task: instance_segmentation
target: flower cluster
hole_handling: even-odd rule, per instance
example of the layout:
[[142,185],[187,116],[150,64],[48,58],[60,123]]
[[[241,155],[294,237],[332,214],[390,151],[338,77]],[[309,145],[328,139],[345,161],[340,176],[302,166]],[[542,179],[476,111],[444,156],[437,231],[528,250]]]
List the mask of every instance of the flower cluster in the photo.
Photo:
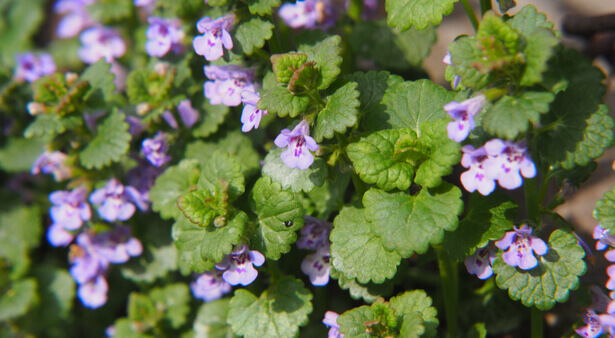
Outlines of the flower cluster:
[[72,170],[70,166],[66,164],[67,159],[67,155],[59,151],[45,151],[36,159],[31,169],[31,174],[36,175],[40,173],[48,174],[52,174],[55,180],[59,182],[72,177]]
[[294,3],[286,3],[281,6],[278,12],[279,17],[283,20],[286,25],[292,28],[299,28],[316,29],[314,28],[326,29],[330,27],[335,23],[336,15],[335,7],[332,0],[299,0]]
[[259,267],[265,262],[265,258],[259,251],[251,250],[244,244],[243,245],[236,247],[234,251],[224,257],[222,261],[215,265],[215,269],[223,271],[222,278],[231,285],[236,285],[240,284],[244,286],[251,284],[257,277],[258,273],[254,266]]
[[16,81],[23,82],[21,81],[33,82],[44,76],[52,74],[56,71],[56,65],[51,55],[44,53],[40,53],[38,57],[31,53],[25,53],[16,55],[16,67],[14,77]]
[[49,199],[53,205],[50,209],[50,215],[53,222],[48,230],[47,237],[49,242],[54,246],[66,246],[71,243],[74,237],[69,231],[74,231],[80,229],[85,221],[91,220],[91,212],[89,204],[86,202],[87,190],[84,186],[70,191],[57,191],[50,194]]
[[98,214],[104,219],[111,222],[116,220],[123,221],[130,219],[135,212],[137,207],[144,212],[148,209],[148,202],[140,192],[135,188],[131,186],[123,186],[117,179],[113,178],[106,183],[105,187],[95,190],[89,197],[91,203],[98,206]]
[[447,126],[448,137],[457,142],[461,142],[467,138],[471,130],[475,128],[474,118],[480,111],[484,105],[486,99],[484,95],[479,95],[460,103],[454,100],[444,106],[444,110],[448,112],[450,117],[454,119],[454,121],[450,122]]
[[233,42],[229,32],[235,20],[234,15],[229,15],[213,20],[209,17],[205,17],[197,22],[197,30],[204,35],[194,37],[193,46],[196,53],[205,57],[206,61],[214,61],[220,58],[224,53],[223,47],[229,50],[233,48]]
[[495,245],[502,250],[508,250],[502,254],[503,261],[511,266],[526,270],[532,269],[538,265],[538,261],[534,255],[546,255],[548,248],[544,241],[536,237],[531,235],[532,231],[527,225],[523,225],[520,229],[514,226],[514,231],[507,232],[504,237],[496,242]]
[[96,0],[58,0],[54,5],[53,9],[55,13],[63,15],[57,26],[56,33],[59,38],[68,38],[77,36],[83,30],[95,24],[95,22],[88,13],[87,6],[88,6],[96,2]]
[[329,223],[310,216],[304,216],[305,224],[301,231],[302,236],[297,242],[297,248],[304,249],[316,250],[316,252],[305,257],[301,265],[302,272],[309,276],[311,283],[315,286],[323,286],[328,284],[330,276],[330,248],[329,235],[333,226]]
[[202,299],[207,302],[213,301],[219,299],[224,295],[230,292],[232,288],[230,284],[223,279],[223,271],[217,270],[212,271],[207,271],[199,276],[190,286],[193,294],[195,298]]
[[283,129],[274,141],[275,145],[281,148],[287,148],[280,156],[284,163],[290,168],[298,168],[305,171],[314,161],[314,157],[310,151],[317,151],[319,147],[315,140],[309,136],[309,123],[305,120],[300,121],[291,132],[289,129]]
[[487,246],[481,248],[477,248],[476,251],[465,259],[464,263],[468,272],[475,275],[482,280],[489,278],[493,275],[492,265],[495,258],[495,249],[494,244],[490,242]]
[[242,91],[248,91],[255,92],[253,81],[254,73],[254,69],[247,68],[243,68],[233,65],[221,66],[209,65],[204,67],[205,74],[211,81],[205,82],[204,89],[205,97],[209,99],[212,105],[223,104],[230,107],[240,105],[242,101]]
[[166,154],[168,150],[168,136],[161,132],[158,132],[154,138],[149,138],[145,139],[142,143],[142,150],[146,158],[152,165],[156,167],[160,167],[172,159]]
[[111,28],[105,27],[93,27],[81,32],[80,39],[82,46],[78,51],[78,55],[82,61],[88,64],[92,64],[103,58],[109,63],[124,55],[126,51],[126,46],[124,42],[117,31]]
[[340,315],[332,311],[327,311],[322,322],[328,327],[330,328],[328,332],[328,338],[343,338],[345,334],[341,334],[339,331],[340,326],[337,322],[339,316]]
[[181,42],[185,35],[183,31],[179,29],[181,24],[178,19],[165,19],[151,16],[147,20],[150,25],[146,32],[148,40],[146,44],[146,51],[150,56],[161,57],[167,54],[171,49],[177,54],[183,53],[184,49],[184,46]]

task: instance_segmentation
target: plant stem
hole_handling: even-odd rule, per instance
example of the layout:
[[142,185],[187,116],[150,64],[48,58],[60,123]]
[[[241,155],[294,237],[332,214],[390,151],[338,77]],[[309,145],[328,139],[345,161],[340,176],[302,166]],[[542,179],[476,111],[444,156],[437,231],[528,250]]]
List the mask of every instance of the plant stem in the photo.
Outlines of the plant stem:
[[524,181],[524,188],[526,204],[526,210],[528,218],[530,221],[537,223],[539,222],[540,214],[540,197],[537,190],[536,183],[537,183],[535,178],[527,179],[527,177]]
[[479,23],[476,16],[474,11],[468,0],[461,0],[462,5],[468,16],[473,26],[475,31],[479,30],[478,29]]
[[458,322],[458,307],[459,301],[458,278],[458,274],[457,263],[450,259],[449,254],[441,247],[434,247],[437,255],[440,273],[444,306],[448,330],[447,337],[460,337]]
[[492,0],[480,0],[480,2],[481,14],[483,15],[488,11],[492,9]]
[[543,336],[543,312],[540,310],[532,306],[531,311],[531,338],[542,338]]
[[356,22],[360,21],[362,16],[363,6],[363,0],[351,0],[347,12],[348,16]]

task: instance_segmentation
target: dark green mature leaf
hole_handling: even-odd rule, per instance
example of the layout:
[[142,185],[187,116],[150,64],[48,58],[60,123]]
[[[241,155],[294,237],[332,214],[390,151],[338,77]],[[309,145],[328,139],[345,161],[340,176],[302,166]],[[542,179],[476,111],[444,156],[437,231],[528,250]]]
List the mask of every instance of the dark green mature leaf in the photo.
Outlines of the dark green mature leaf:
[[539,265],[531,270],[523,270],[510,266],[503,261],[501,254],[497,256],[493,264],[493,271],[497,275],[496,280],[498,287],[508,291],[509,296],[514,300],[520,300],[526,306],[536,306],[539,310],[548,311],[558,302],[563,303],[568,299],[569,291],[577,288],[579,281],[578,277],[584,274],[586,270],[586,265],[583,259],[585,252],[574,235],[568,231],[557,229],[549,236],[548,251],[544,256],[539,256]]
[[424,331],[416,336],[435,337],[437,333],[436,330],[439,324],[437,317],[437,312],[436,308],[432,306],[433,300],[422,290],[414,290],[412,291],[408,291],[398,296],[394,297],[389,300],[391,308],[394,309],[396,314],[400,320],[404,318],[401,329],[402,335],[405,337],[411,337],[408,333],[411,329],[408,324],[414,322],[404,319],[408,315],[412,317],[418,312],[423,321]]
[[396,27],[403,31],[413,27],[420,30],[426,29],[430,23],[437,25],[442,21],[443,16],[451,13],[453,9],[455,0],[386,0],[387,22],[392,28]]
[[189,302],[191,299],[190,291],[187,285],[183,283],[177,283],[175,284],[169,284],[162,288],[154,288],[149,292],[149,296],[157,311],[164,313],[164,317],[170,322],[170,326],[176,329],[183,325],[190,310]]
[[179,259],[178,263],[181,273],[186,275],[192,272],[202,273],[206,270],[213,270],[216,262],[206,260],[201,257],[201,246],[206,234],[206,230],[190,222],[186,217],[178,217],[172,228],[172,236],[178,249]]
[[308,57],[308,61],[316,62],[316,67],[319,71],[320,75],[317,82],[317,89],[322,90],[328,88],[331,83],[335,80],[341,71],[340,66],[342,62],[341,51],[341,36],[335,35],[325,39],[322,41],[317,43],[312,46],[308,45],[300,45],[298,49],[298,53],[305,53]]
[[234,333],[248,338],[273,337],[294,337],[298,331],[299,327],[308,323],[308,314],[312,312],[312,294],[304,287],[302,282],[290,276],[285,276],[275,281],[259,298],[245,289],[238,289],[230,302],[230,311],[228,317],[228,321],[231,325]]
[[338,174],[333,178],[325,181],[322,187],[316,187],[307,194],[308,197],[313,204],[315,209],[317,218],[324,219],[329,219],[329,215],[340,210],[343,206],[345,197],[350,180],[350,173]]
[[299,94],[295,94],[287,89],[285,86],[276,86],[263,93],[257,105],[259,109],[266,110],[271,114],[276,114],[281,117],[289,116],[291,117],[295,117],[301,113],[305,112],[309,106],[310,100],[309,96]]
[[596,207],[593,212],[593,217],[600,222],[601,228],[609,230],[615,228],[615,186],[613,189],[606,192],[602,198],[596,202]]
[[149,195],[152,205],[153,210],[160,213],[160,216],[164,219],[176,218],[182,214],[177,205],[177,199],[181,196],[186,194],[195,189],[200,174],[198,161],[191,159],[184,159],[177,165],[169,167],[165,172],[158,176],[153,187],[151,189]]
[[79,79],[89,82],[90,87],[89,91],[85,94],[85,99],[90,101],[94,100],[105,101],[109,102],[115,95],[116,86],[115,83],[115,75],[110,70],[111,65],[103,59],[101,59],[84,70],[83,74],[81,75]]
[[204,111],[204,114],[200,114],[201,118],[199,120],[201,121],[196,124],[192,130],[192,135],[195,137],[207,137],[214,133],[218,131],[219,127],[224,121],[226,117],[230,111],[229,107],[224,105],[211,105],[208,100],[204,100],[202,107],[202,111]]
[[281,0],[251,0],[249,4],[249,9],[251,14],[256,14],[261,16],[270,15],[272,14],[274,8],[280,6]]
[[79,154],[79,158],[81,163],[85,168],[90,169],[94,168],[99,169],[118,161],[128,151],[131,138],[131,134],[128,132],[129,126],[125,119],[124,114],[114,110],[97,129],[97,134],[83,150]]
[[201,254],[202,258],[218,263],[227,255],[233,251],[233,246],[237,245],[241,242],[248,219],[247,215],[243,212],[239,211],[229,220],[225,226],[221,227],[216,227],[211,224],[204,230],[206,231],[201,246]]
[[250,241],[250,247],[262,253],[269,259],[276,260],[280,258],[282,254],[290,251],[291,244],[295,242],[297,238],[296,231],[302,228],[304,214],[302,205],[292,193],[282,190],[281,185],[276,182],[272,182],[270,177],[261,177],[254,185],[252,193],[252,199],[254,203],[254,211],[258,214],[259,221]]
[[[156,279],[163,278],[171,271],[177,270],[178,266],[178,252],[174,243],[169,243],[156,246],[151,244],[146,246],[144,250],[144,254],[136,259],[133,258],[128,264],[122,267],[121,272],[123,277],[135,282],[153,283]],[[166,235],[168,239],[168,233]]]
[[523,86],[530,86],[542,80],[542,74],[547,68],[547,61],[551,58],[555,51],[555,46],[560,42],[551,29],[539,27],[526,36],[526,46],[524,50],[525,58],[525,69],[521,78],[520,84]]
[[333,138],[335,132],[344,133],[346,129],[354,126],[357,122],[358,108],[360,104],[358,99],[359,93],[356,89],[359,84],[352,82],[348,82],[326,98],[326,106],[318,114],[317,121],[314,130],[314,137],[317,142],[321,142],[325,138]]
[[292,53],[279,54],[275,54],[271,56],[272,67],[275,74],[275,78],[278,83],[288,83],[291,79],[297,69],[307,61],[307,56],[306,54],[291,52]]
[[381,102],[385,92],[395,84],[403,82],[403,78],[397,75],[392,75],[384,71],[379,72],[371,71],[366,73],[358,72],[344,76],[344,79],[348,81],[356,82],[358,85],[357,89],[360,93],[359,99],[360,103],[359,111],[362,117],[361,124],[365,129],[374,130],[366,127],[372,124],[371,117],[372,114],[383,114],[387,107]]
[[271,38],[274,26],[271,22],[255,17],[247,21],[241,23],[236,29],[234,37],[239,43],[239,46],[245,55],[250,55],[264,46],[266,40]]
[[29,265],[28,250],[38,246],[43,231],[41,213],[39,207],[30,207],[20,206],[0,213],[0,257],[12,267],[11,278],[15,279],[25,273]]
[[375,301],[380,297],[387,296],[393,292],[393,283],[387,282],[380,284],[376,284],[372,282],[368,283],[360,283],[355,279],[348,278],[331,266],[330,275],[331,277],[338,280],[338,283],[341,289],[347,290],[353,299],[363,299],[366,303],[371,303]]
[[221,181],[225,181],[229,183],[228,194],[230,199],[234,199],[241,195],[245,190],[245,179],[241,172],[241,167],[233,156],[223,152],[216,152],[207,163],[201,166],[201,174],[198,183],[199,188],[213,192],[215,191],[216,187]]
[[486,132],[496,135],[501,138],[511,139],[515,139],[519,133],[527,131],[531,123],[537,123],[540,119],[540,115],[549,111],[549,104],[554,98],[553,94],[546,92],[526,92],[520,97],[505,96],[489,109],[482,120],[482,126]]
[[346,277],[350,279],[355,279],[361,283],[367,283],[371,281],[375,283],[381,283],[393,277],[401,260],[400,256],[397,252],[387,250],[375,227],[366,216],[366,209],[349,206],[345,206],[334,220],[334,227],[330,235],[332,266]]
[[0,321],[4,321],[18,317],[24,314],[39,301],[37,293],[37,284],[35,278],[29,278],[27,279],[23,279],[13,282],[10,287],[0,298]]
[[456,229],[459,221],[458,217],[464,208],[459,188],[448,183],[443,183],[436,188],[431,189],[423,188],[418,195],[412,196],[404,192],[394,193],[387,193],[381,190],[372,188],[363,195],[363,202],[366,208],[366,217],[373,225],[374,232],[382,238],[382,243],[387,250],[395,250],[403,257],[409,257],[415,252],[421,254],[426,252],[430,244],[438,244],[442,242],[445,230],[451,231]]
[[535,29],[540,27],[545,28],[551,30],[554,28],[554,23],[547,21],[547,18],[545,14],[537,12],[536,6],[531,5],[526,5],[517,13],[510,19],[506,22],[523,35],[527,36],[532,33]]
[[3,148],[0,149],[0,168],[9,173],[14,173],[24,171],[29,171],[37,158],[45,151],[47,142],[45,140],[36,138],[31,139],[17,138],[8,138]]
[[506,231],[512,229],[517,216],[517,210],[518,206],[507,197],[496,193],[492,193],[487,197],[477,194],[471,194],[466,216],[461,220],[458,228],[453,232],[446,232],[443,243],[443,247],[448,251],[450,256],[453,260],[460,261],[464,260],[467,256],[473,254],[477,248],[481,248],[487,245],[489,241],[493,241],[501,239],[504,235]]
[[315,186],[322,186],[328,175],[328,170],[325,162],[321,157],[316,157],[313,164],[308,168],[304,170],[297,168],[290,168],[284,164],[280,157],[280,155],[284,149],[273,148],[265,158],[262,171],[264,176],[271,177],[273,181],[280,183],[284,190],[290,190],[294,192],[301,192],[299,191],[310,192]]
[[228,314],[230,310],[230,298],[225,298],[214,301],[205,303],[199,307],[195,321],[193,324],[194,333],[196,337],[221,338],[230,338],[234,336],[231,330],[231,326],[227,323]]

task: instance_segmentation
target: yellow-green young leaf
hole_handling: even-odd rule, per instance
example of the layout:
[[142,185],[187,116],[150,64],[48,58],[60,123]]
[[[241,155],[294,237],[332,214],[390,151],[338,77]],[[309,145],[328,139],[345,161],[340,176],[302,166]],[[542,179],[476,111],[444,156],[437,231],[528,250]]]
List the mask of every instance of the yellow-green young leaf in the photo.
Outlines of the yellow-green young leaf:
[[365,323],[373,321],[376,317],[371,307],[365,305],[360,307],[349,310],[341,314],[338,318],[337,322],[340,327],[339,331],[346,337],[359,338],[370,338],[371,336],[366,330]]
[[[418,312],[421,316],[423,321],[424,331],[421,335],[425,337],[435,337],[437,332],[436,330],[439,324],[437,317],[437,312],[436,308],[432,306],[433,300],[422,290],[416,290],[412,291],[407,291],[400,295],[392,298],[389,300],[391,308],[395,310],[400,322],[407,315],[411,315]],[[404,320],[401,328],[401,332],[407,332],[406,321]]]
[[157,177],[154,185],[151,189],[149,195],[152,205],[153,210],[160,213],[160,216],[164,219],[176,218],[181,215],[180,210],[177,205],[177,199],[181,196],[186,194],[195,189],[200,173],[198,161],[191,159],[184,159],[179,164],[167,168],[164,173]]
[[163,317],[168,320],[172,328],[177,329],[184,324],[190,311],[189,301],[192,299],[189,289],[187,285],[183,283],[169,284],[162,288],[154,288],[149,293],[149,298],[155,306],[157,311],[163,313]]
[[231,326],[227,322],[228,314],[230,310],[230,298],[225,298],[210,302],[207,302],[200,306],[195,320],[193,324],[193,329],[196,337],[225,338],[229,338],[234,336],[231,330]]
[[307,61],[307,56],[306,54],[291,52],[292,53],[279,54],[275,54],[271,56],[271,60],[275,78],[278,83],[288,83],[297,69]]
[[280,6],[280,0],[250,0],[248,6],[251,14],[256,14],[261,16],[270,15],[272,14],[274,8]]
[[296,94],[287,89],[286,86],[275,86],[264,92],[261,97],[257,105],[259,109],[266,110],[271,114],[276,114],[281,117],[289,116],[291,117],[295,117],[301,113],[305,112],[308,108],[310,103],[310,99],[308,95],[296,93]]
[[542,80],[542,74],[547,68],[547,61],[551,58],[555,51],[555,47],[560,42],[551,29],[539,27],[526,36],[527,43],[524,50],[525,58],[525,67],[520,82],[521,86],[530,86]]
[[505,96],[492,106],[483,117],[482,124],[483,129],[487,132],[502,138],[514,140],[519,134],[528,130],[530,125],[540,121],[541,115],[549,111],[549,104],[555,99],[554,95],[548,92],[525,92],[519,97]]
[[309,315],[312,311],[312,294],[306,289],[301,281],[289,276],[284,276],[276,281],[258,297],[246,289],[237,289],[230,302],[230,311],[228,315],[228,322],[232,327],[233,333],[249,338],[273,337],[288,338],[295,337],[300,326],[307,324]]
[[270,22],[256,17],[244,22],[243,22],[237,27],[234,35],[233,36],[239,44],[234,48],[239,48],[244,54],[249,55],[253,54],[255,50],[261,49],[264,45],[266,40],[271,38],[274,25]]
[[358,83],[350,82],[339,88],[332,94],[326,97],[326,106],[318,114],[314,130],[314,137],[317,142],[321,142],[325,138],[333,138],[335,132],[344,133],[347,128],[351,128],[357,123],[358,109],[360,103],[358,99],[359,95],[357,89]]
[[100,0],[87,7],[88,12],[96,22],[100,22],[106,24],[117,22],[129,19],[133,14],[135,7],[131,0]]
[[197,184],[200,189],[208,190],[214,192],[217,186],[221,181],[225,181],[229,183],[228,194],[229,198],[235,199],[245,191],[244,183],[245,179],[241,171],[241,167],[234,156],[228,154],[217,150],[213,155],[209,161],[201,166],[201,174]]
[[397,28],[404,31],[412,27],[422,30],[427,28],[430,23],[437,25],[442,21],[443,16],[451,13],[453,9],[455,0],[386,0],[387,22],[393,28]]
[[178,263],[180,270],[183,275],[187,275],[192,272],[202,273],[207,270],[213,270],[216,263],[202,258],[201,255],[201,245],[202,245],[206,230],[192,223],[186,217],[178,217],[172,228],[172,237],[178,250]]
[[319,75],[317,70],[315,66],[317,64],[314,62],[307,62],[298,67],[292,76],[289,81],[288,88],[291,92],[298,94],[299,93],[308,93],[315,88],[317,79]]
[[0,212],[0,259],[12,267],[10,278],[15,280],[27,272],[29,264],[28,251],[38,246],[41,236],[43,230],[41,212],[38,207],[34,207],[16,206],[7,211]]
[[308,61],[315,62],[320,75],[317,81],[317,89],[322,90],[328,88],[331,83],[333,83],[341,71],[340,66],[342,62],[341,51],[341,37],[337,35],[334,35],[323,40],[313,45],[300,45],[297,52],[305,54],[308,56]]
[[35,278],[30,278],[26,279],[22,279],[12,282],[7,290],[0,297],[0,321],[6,321],[23,315],[39,301],[37,293],[37,284]]
[[609,230],[615,228],[615,187],[611,190],[606,192],[602,198],[596,202],[596,207],[593,212],[593,217],[600,222],[601,228]]
[[192,135],[195,137],[202,138],[207,137],[214,133],[218,131],[219,127],[224,121],[226,117],[230,111],[229,107],[224,105],[211,105],[208,100],[204,100],[201,109],[204,113],[200,113],[199,120],[196,126],[192,129]]
[[[539,13],[534,5],[526,5],[517,13],[511,18],[506,22],[509,24],[521,34],[527,36],[531,33],[537,28],[541,27],[549,30],[553,30],[554,26],[552,22],[547,21],[546,15],[542,13]],[[502,6],[502,2],[508,2],[512,0],[500,0],[500,6]]]
[[493,270],[496,275],[496,284],[502,289],[507,290],[510,297],[514,300],[520,300],[524,305],[529,307],[534,306],[540,310],[545,311],[549,310],[558,302],[562,303],[568,300],[569,291],[578,288],[579,278],[586,270],[586,265],[583,259],[585,252],[574,235],[568,231],[557,229],[551,234],[548,244],[548,250],[545,255],[536,257],[539,261],[538,267],[528,270],[522,270],[505,263],[500,252],[493,263]]
[[[448,119],[441,119],[424,122],[421,126],[418,141],[422,145],[419,149],[426,149],[426,153],[422,155],[421,161],[416,161],[419,165],[416,171],[415,182],[424,187],[431,188],[439,186],[442,181],[442,177],[451,174],[454,165],[458,163],[461,158],[461,145],[448,137],[447,130]],[[413,153],[415,149],[415,144],[410,144],[408,148],[404,148],[403,142],[399,142],[402,143],[398,147],[398,153],[404,153],[406,152]],[[416,157],[416,154],[411,154],[409,158]]]
[[232,252],[234,246],[240,244],[248,218],[244,212],[239,211],[228,220],[226,225],[222,227],[216,227],[211,224],[204,230],[203,240],[201,246],[201,257],[204,259],[219,263],[224,257]]
[[229,183],[225,181],[220,181],[216,186],[214,191],[206,190],[198,190],[192,191],[178,198],[177,205],[187,219],[188,218],[191,222],[203,227],[207,227],[216,219],[216,225],[221,221],[224,222],[227,216],[228,210],[228,193]]
[[316,157],[313,164],[308,168],[304,170],[297,168],[290,168],[284,164],[280,157],[280,155],[285,149],[273,148],[265,158],[262,171],[264,176],[271,177],[273,181],[280,183],[283,190],[290,190],[294,192],[310,192],[314,187],[323,185],[328,175],[327,165],[322,158]]
[[128,132],[129,126],[125,119],[125,115],[117,110],[114,110],[103,122],[97,129],[97,134],[79,154],[79,158],[81,163],[85,168],[90,169],[94,168],[99,169],[109,165],[113,162],[119,161],[123,155],[127,153],[132,135]]

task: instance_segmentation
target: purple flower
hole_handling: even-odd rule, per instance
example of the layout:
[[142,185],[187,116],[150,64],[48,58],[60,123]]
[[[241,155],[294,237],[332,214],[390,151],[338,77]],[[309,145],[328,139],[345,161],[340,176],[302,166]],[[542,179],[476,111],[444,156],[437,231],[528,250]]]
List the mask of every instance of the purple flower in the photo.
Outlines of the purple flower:
[[469,134],[475,127],[474,118],[480,111],[486,100],[483,94],[461,102],[453,101],[444,106],[444,110],[448,112],[450,117],[455,120],[451,122],[447,125],[448,138],[457,142],[461,142],[466,139]]
[[523,225],[519,230],[515,225],[514,231],[506,232],[505,236],[496,242],[496,246],[501,249],[504,250],[508,249],[508,251],[502,254],[502,258],[508,265],[526,270],[532,269],[538,265],[538,260],[534,257],[534,253],[538,255],[543,255],[547,253],[547,246],[543,240],[531,235],[533,229],[528,227],[527,225]]
[[335,8],[331,0],[306,0],[302,1],[298,1],[294,4],[286,3],[281,6],[278,12],[279,17],[291,28],[309,28],[307,29],[321,28],[325,29],[332,26],[335,22]]
[[90,196],[90,202],[96,205],[100,205],[98,212],[101,217],[108,221],[113,221],[117,220],[124,221],[129,219],[134,213],[136,209],[135,204],[143,211],[147,210],[148,206],[146,201],[139,191],[130,186],[123,186],[117,179],[113,178],[108,181],[105,187],[95,190]]
[[77,236],[76,243],[70,247],[69,260],[72,265],[69,271],[78,284],[83,284],[90,280],[95,279],[96,277],[105,273],[109,265],[109,261],[100,255],[93,243],[92,235],[86,232],[83,232]]
[[95,0],[60,0],[55,3],[53,8],[56,13],[61,14],[65,14],[61,20],[60,20],[56,29],[56,33],[59,38],[68,38],[76,36],[84,29],[93,25],[95,22],[88,13],[87,6],[97,1]]
[[252,83],[255,70],[251,69],[240,68],[234,65],[221,66],[209,65],[204,67],[205,74],[211,81],[205,82],[204,89],[205,97],[209,98],[212,105],[223,104],[229,106],[238,106],[241,102],[241,91],[255,91],[254,87]]
[[254,128],[256,130],[259,126],[262,116],[267,115],[267,110],[262,110],[257,108],[257,104],[260,99],[259,92],[255,93],[251,91],[242,91],[241,96],[244,106],[241,117],[242,127],[242,132],[247,132]]
[[66,179],[72,177],[72,171],[71,167],[67,166],[65,163],[67,159],[67,155],[59,151],[44,151],[35,161],[31,170],[31,174],[36,175],[40,173],[49,174],[53,174],[55,181],[61,181]]
[[327,311],[324,318],[322,322],[327,326],[330,328],[328,334],[328,338],[340,338],[344,337],[344,334],[341,334],[339,331],[340,326],[337,322],[339,316],[340,315],[332,311]]
[[151,188],[154,184],[156,179],[164,170],[163,168],[159,168],[151,165],[151,164],[148,160],[141,158],[137,158],[137,166],[130,170],[127,174],[127,181],[128,185],[135,188],[141,195],[142,200],[149,201],[149,192]]
[[69,230],[77,230],[82,226],[83,222],[89,220],[91,216],[91,211],[89,206],[86,202],[87,189],[84,186],[70,191],[57,191],[50,194],[49,199],[53,205],[50,209],[50,214],[54,224],[58,224]]
[[126,45],[117,32],[113,29],[106,27],[93,27],[81,32],[80,39],[82,46],[78,51],[79,57],[82,61],[88,64],[92,64],[103,58],[110,63],[115,59],[123,56],[126,51]]
[[184,100],[180,101],[178,107],[177,105],[177,110],[183,123],[186,127],[191,128],[198,120],[199,116],[199,112],[193,108],[189,99]]
[[204,300],[207,302],[213,301],[221,298],[225,294],[229,293],[231,290],[231,285],[224,280],[222,276],[224,272],[220,271],[207,271],[198,277],[195,282],[191,283],[191,289],[195,298],[199,298]]
[[615,317],[609,314],[597,315],[593,309],[588,309],[583,318],[583,321],[588,325],[575,329],[576,333],[583,337],[589,338],[593,338],[598,337],[602,334],[605,328],[610,332],[612,331],[615,326]]
[[309,276],[311,283],[315,286],[323,286],[329,283],[330,261],[330,246],[326,245],[319,248],[316,253],[306,256],[301,265],[301,269],[305,274]]
[[613,265],[608,266],[606,271],[608,276],[609,276],[609,279],[606,284],[606,288],[610,290],[615,290],[615,264],[611,264]]
[[302,236],[296,243],[297,247],[301,249],[310,249],[315,250],[322,246],[329,245],[329,235],[332,229],[332,225],[329,223],[313,217],[307,215],[303,217],[306,221],[303,227],[300,232]]
[[146,44],[146,51],[150,56],[161,57],[167,54],[171,49],[178,54],[183,52],[183,46],[180,41],[185,37],[184,32],[180,28],[180,20],[164,19],[157,17],[149,17],[147,20],[150,25],[146,32],[148,40]]
[[120,92],[126,89],[126,85],[127,75],[126,69],[119,64],[119,63],[115,61],[115,60],[111,62],[111,66],[110,67],[109,72],[115,75],[114,83],[116,86],[116,92]]
[[113,230],[98,234],[91,239],[91,243],[100,257],[107,262],[114,264],[119,264],[127,262],[132,257],[136,257],[142,254],[143,250],[142,244],[137,238],[131,237],[131,232],[129,227],[123,226],[118,226]]
[[251,284],[257,277],[258,273],[254,266],[259,267],[264,263],[265,257],[258,251],[249,250],[246,245],[242,245],[224,258],[221,262],[215,265],[216,269],[221,270],[225,270],[223,273],[223,279],[231,285],[236,285],[240,284],[244,286]]
[[484,144],[484,148],[489,157],[486,166],[493,168],[497,168],[497,176],[498,184],[502,187],[510,190],[515,189],[521,186],[523,182],[521,176],[528,178],[533,178],[536,174],[536,168],[531,158],[528,153],[524,142],[503,141],[498,139],[493,139]]
[[26,53],[16,55],[16,61],[17,65],[15,71],[14,77],[16,81],[23,82],[21,81],[33,82],[44,76],[52,74],[56,71],[56,66],[52,57],[46,53],[42,53],[36,56],[32,53]]
[[280,156],[284,163],[290,168],[295,168],[297,167],[302,170],[306,169],[314,162],[314,157],[309,151],[317,151],[319,147],[315,140],[309,136],[309,125],[306,120],[302,120],[291,132],[289,129],[283,129],[274,141],[275,145],[281,148],[289,147],[288,149],[281,153]]
[[161,116],[170,127],[174,129],[177,129],[179,126],[176,119],[171,111],[165,110],[162,114]]
[[145,139],[142,143],[142,150],[145,156],[149,162],[156,167],[160,167],[164,164],[171,160],[171,157],[166,154],[169,148],[168,143],[168,136],[161,132],[158,132],[154,138],[149,138]]
[[469,169],[461,174],[460,179],[463,186],[469,192],[479,191],[482,195],[487,196],[495,189],[495,176],[492,171],[487,165],[486,161],[488,157],[484,147],[476,149],[471,145],[466,145],[461,148],[464,153],[461,162],[462,166]]
[[55,247],[63,246],[64,247],[71,243],[74,239],[74,235],[67,231],[62,225],[53,223],[48,229],[47,234],[47,239],[50,244]]
[[597,224],[594,229],[593,234],[593,238],[597,241],[596,246],[596,250],[600,251],[605,249],[609,246],[611,247],[615,247],[615,236],[610,234],[610,230],[606,230],[602,228],[600,224]]
[[223,47],[229,50],[233,48],[233,42],[229,32],[235,19],[235,15],[228,15],[212,21],[211,17],[205,17],[197,22],[197,30],[204,35],[194,37],[193,44],[195,51],[198,55],[203,55],[207,61],[214,61],[223,56]]
[[483,280],[491,277],[493,273],[492,268],[492,264],[495,258],[495,249],[492,243],[489,243],[488,245],[482,248],[478,248],[472,255],[468,256],[464,262],[465,266],[469,273],[476,275],[479,279]]
[[[450,52],[447,50],[447,53],[443,59],[442,62],[448,65],[453,66],[455,66],[452,64]],[[461,77],[457,75],[456,75],[453,81],[453,83],[452,88],[455,89],[457,88],[461,80]]]
[[129,132],[133,137],[133,139],[144,131],[145,131],[146,128],[141,119],[135,116],[131,115],[127,115],[125,119],[125,120],[129,125]]
[[592,300],[591,308],[599,312],[606,312],[610,305],[613,301],[605,294],[604,294],[599,286],[595,285],[590,285],[589,290]]
[[97,276],[96,278],[85,283],[80,285],[78,289],[78,296],[85,307],[95,309],[100,307],[106,303],[107,299],[108,284],[104,276]]

